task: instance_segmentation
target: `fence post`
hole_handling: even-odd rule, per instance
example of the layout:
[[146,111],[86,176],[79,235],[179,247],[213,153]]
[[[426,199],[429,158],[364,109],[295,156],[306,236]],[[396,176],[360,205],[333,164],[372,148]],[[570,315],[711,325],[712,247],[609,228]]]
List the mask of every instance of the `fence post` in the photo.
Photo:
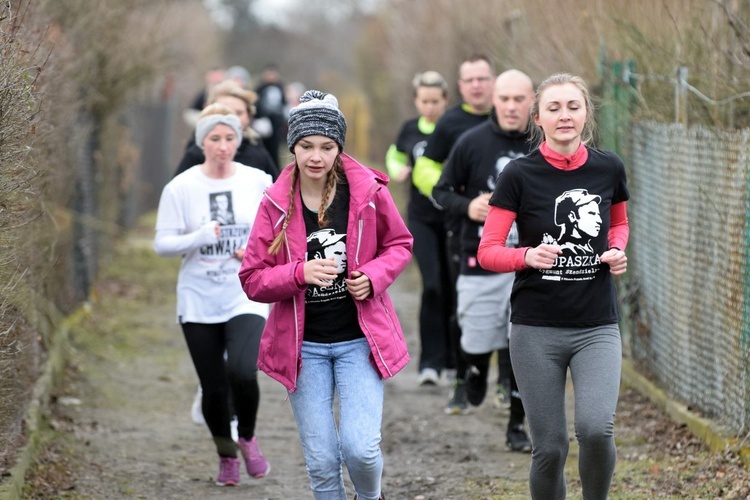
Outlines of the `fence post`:
[[602,106],[599,112],[599,118],[598,141],[602,149],[611,150],[616,150],[615,141],[616,128],[614,112],[612,104],[614,100],[613,96],[612,71],[603,46],[600,51],[599,66],[599,75],[601,79],[600,85]]
[[600,59],[601,90],[602,96],[602,107],[599,114],[599,121],[600,125],[599,132],[601,148],[617,152],[621,157],[625,154],[632,110],[634,78],[635,64],[632,60],[626,62],[618,61],[608,63],[603,53]]
[[688,123],[688,106],[687,102],[688,96],[687,88],[688,68],[683,66],[680,66],[677,71],[677,80],[675,86],[675,122],[683,125],[687,127]]

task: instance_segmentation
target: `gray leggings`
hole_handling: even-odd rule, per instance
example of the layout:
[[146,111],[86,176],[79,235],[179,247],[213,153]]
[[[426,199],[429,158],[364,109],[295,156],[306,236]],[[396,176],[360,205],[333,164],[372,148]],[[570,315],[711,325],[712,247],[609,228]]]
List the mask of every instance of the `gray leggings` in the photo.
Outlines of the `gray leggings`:
[[565,391],[567,371],[571,371],[575,400],[575,431],[579,446],[579,471],[585,500],[607,499],[616,460],[616,451],[614,439],[614,418],[619,392],[622,347],[617,324],[583,328],[543,327],[513,324],[511,328],[510,343],[511,360],[525,410],[533,446],[530,476],[530,489],[532,498],[542,500],[564,500],[566,495],[564,468],[568,452],[568,437],[565,407]]

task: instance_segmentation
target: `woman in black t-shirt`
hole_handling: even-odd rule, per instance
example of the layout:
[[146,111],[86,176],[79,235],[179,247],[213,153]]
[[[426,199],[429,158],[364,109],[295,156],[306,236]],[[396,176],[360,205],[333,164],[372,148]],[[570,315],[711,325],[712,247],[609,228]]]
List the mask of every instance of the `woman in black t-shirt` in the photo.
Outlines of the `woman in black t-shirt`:
[[[566,494],[564,471],[568,448],[565,400],[566,372],[571,370],[575,397],[575,427],[580,449],[579,468],[584,498],[606,499],[615,467],[614,416],[618,397],[621,365],[621,343],[618,325],[619,316],[613,276],[626,272],[627,260],[624,250],[628,240],[626,205],[629,195],[623,162],[614,154],[586,146],[592,138],[593,110],[587,86],[581,78],[565,74],[552,75],[540,85],[530,111],[541,146],[527,156],[511,161],[501,174],[492,198],[477,258],[484,269],[500,272],[516,272],[511,301],[511,327],[510,346],[512,363],[527,415],[533,448],[530,483],[532,499],[564,499]],[[513,220],[518,225],[519,245],[515,248],[504,247]]]
[[448,84],[440,74],[434,71],[427,71],[416,76],[413,82],[414,90],[414,105],[420,115],[404,122],[394,144],[389,147],[385,160],[389,176],[399,182],[409,182],[410,190],[407,212],[408,226],[414,237],[414,253],[422,280],[422,291],[419,315],[419,326],[421,350],[418,365],[419,374],[418,381],[420,385],[438,385],[441,370],[446,368],[448,353],[447,326],[450,322],[451,313],[449,264],[445,244],[444,212],[434,201],[420,192],[411,180],[411,171],[417,159],[421,157],[439,119],[444,113],[448,100]]

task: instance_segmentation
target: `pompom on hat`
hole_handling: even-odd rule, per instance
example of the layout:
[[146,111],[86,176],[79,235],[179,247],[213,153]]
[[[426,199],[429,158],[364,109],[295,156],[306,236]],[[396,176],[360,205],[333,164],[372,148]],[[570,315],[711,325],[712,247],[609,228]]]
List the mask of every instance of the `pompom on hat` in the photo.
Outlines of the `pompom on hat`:
[[338,106],[338,101],[334,95],[315,90],[306,90],[300,98],[300,104],[291,109],[288,124],[287,144],[291,152],[298,141],[306,136],[317,135],[328,137],[335,141],[343,152],[347,127],[346,121]]

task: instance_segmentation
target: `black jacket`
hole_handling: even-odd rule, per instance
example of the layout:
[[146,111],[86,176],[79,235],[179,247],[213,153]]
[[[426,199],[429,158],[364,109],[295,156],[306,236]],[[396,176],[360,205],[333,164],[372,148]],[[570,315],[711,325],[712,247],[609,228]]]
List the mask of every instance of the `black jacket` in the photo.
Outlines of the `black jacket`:
[[[272,159],[268,152],[262,144],[253,144],[244,137],[234,156],[234,161],[252,167],[256,168],[271,175],[274,181],[278,178],[279,172],[279,168]],[[193,139],[188,142],[182,159],[178,165],[174,175],[175,176],[196,165],[204,163],[205,157],[203,150],[195,143]]]

